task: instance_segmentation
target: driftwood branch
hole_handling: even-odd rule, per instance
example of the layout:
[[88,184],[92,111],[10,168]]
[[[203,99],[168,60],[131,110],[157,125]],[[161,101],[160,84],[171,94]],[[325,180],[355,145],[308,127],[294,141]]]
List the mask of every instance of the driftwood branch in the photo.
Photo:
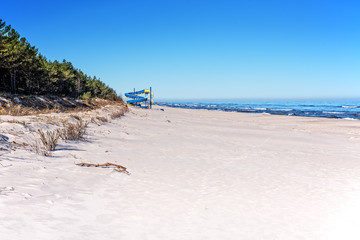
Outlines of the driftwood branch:
[[105,168],[110,167],[114,167],[114,170],[120,172],[122,172],[129,175],[131,174],[126,170],[126,168],[122,166],[117,164],[111,163],[107,162],[109,163],[100,164],[84,163],[78,163],[75,165],[86,167],[101,167]]

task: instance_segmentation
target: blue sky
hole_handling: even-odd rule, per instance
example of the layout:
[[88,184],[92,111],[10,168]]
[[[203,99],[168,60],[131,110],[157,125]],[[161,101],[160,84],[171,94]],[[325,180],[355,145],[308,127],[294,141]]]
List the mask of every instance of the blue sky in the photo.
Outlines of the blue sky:
[[299,99],[330,98],[360,98],[360,1],[302,0],[251,0],[237,1],[193,0],[141,1],[137,0],[121,1],[35,1],[9,1],[1,0],[0,17],[12,26],[44,55],[52,60],[66,59],[89,75],[95,75],[122,95],[133,88],[140,89],[152,86],[158,99],[230,98],[251,99],[295,98]]

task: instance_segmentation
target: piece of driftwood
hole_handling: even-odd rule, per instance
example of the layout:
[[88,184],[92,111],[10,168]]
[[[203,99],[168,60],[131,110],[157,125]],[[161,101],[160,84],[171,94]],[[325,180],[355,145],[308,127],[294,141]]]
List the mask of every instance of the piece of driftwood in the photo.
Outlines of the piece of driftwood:
[[86,167],[114,167],[114,170],[120,172],[122,172],[129,175],[131,174],[126,170],[126,168],[120,165],[112,163],[106,162],[108,163],[100,164],[84,163],[76,163],[76,165]]

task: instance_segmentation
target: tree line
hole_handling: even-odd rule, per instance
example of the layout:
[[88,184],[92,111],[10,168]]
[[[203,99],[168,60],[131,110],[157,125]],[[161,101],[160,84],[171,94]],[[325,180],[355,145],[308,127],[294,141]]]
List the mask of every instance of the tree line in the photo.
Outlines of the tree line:
[[106,99],[116,100],[120,99],[114,90],[95,77],[88,76],[79,69],[75,68],[72,63],[65,60],[61,62],[48,60],[45,56],[41,55],[36,47],[31,45],[28,41],[9,25],[0,18],[0,92],[7,92],[15,94],[40,95],[47,95],[68,96],[78,98],[88,99],[94,97]]

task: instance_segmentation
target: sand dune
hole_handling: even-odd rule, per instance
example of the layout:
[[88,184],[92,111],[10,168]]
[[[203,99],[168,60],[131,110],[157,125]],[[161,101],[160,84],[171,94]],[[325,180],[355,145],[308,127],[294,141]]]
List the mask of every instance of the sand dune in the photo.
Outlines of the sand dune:
[[[33,117],[18,117],[0,116],[0,154],[7,152],[0,157],[0,239],[287,239],[360,239],[360,121],[233,113],[201,110],[174,109],[155,106],[153,110],[130,109],[126,116],[108,123],[90,124],[86,140],[61,142],[52,157],[43,157],[23,148],[12,145],[13,141],[20,143],[33,135],[31,130],[39,127],[55,129],[55,124],[37,120]],[[78,162],[101,163],[110,162],[127,167],[131,175],[116,172],[109,168],[76,167]],[[104,111],[88,113],[88,117],[109,114]],[[24,124],[7,121],[13,119],[30,123]],[[55,114],[42,116],[51,119]],[[12,149],[9,153],[4,149]]]

